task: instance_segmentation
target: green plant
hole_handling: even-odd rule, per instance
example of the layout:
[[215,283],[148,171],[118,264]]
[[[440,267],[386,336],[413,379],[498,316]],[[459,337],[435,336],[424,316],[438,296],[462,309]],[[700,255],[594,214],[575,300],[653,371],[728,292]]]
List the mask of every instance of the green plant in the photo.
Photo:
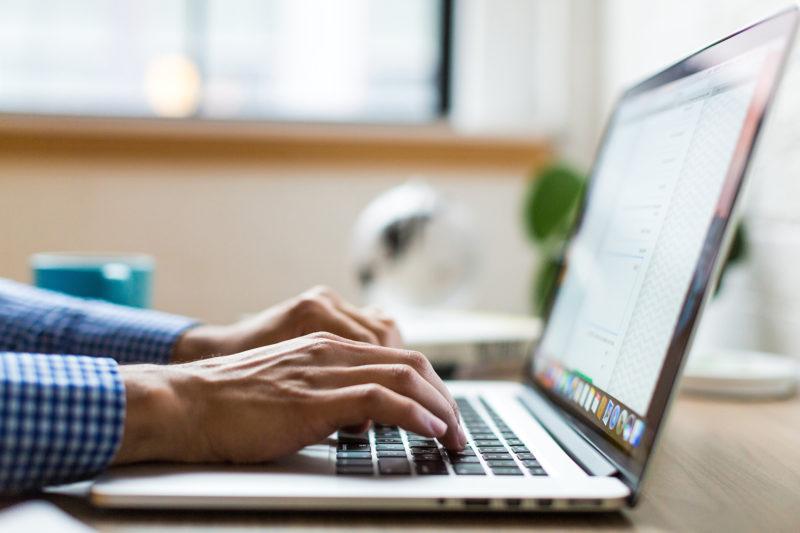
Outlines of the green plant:
[[[572,230],[580,201],[587,180],[585,176],[564,163],[556,163],[540,170],[530,182],[524,201],[524,220],[526,233],[539,251],[539,263],[534,274],[531,297],[534,312],[540,316],[544,316],[548,310],[564,259],[563,255],[566,241]],[[744,224],[740,223],[736,229],[715,293],[719,292],[725,273],[731,265],[743,259],[747,252],[747,238]]]
[[531,294],[534,311],[539,316],[545,315],[563,260],[564,245],[571,231],[586,179],[583,175],[563,163],[559,163],[543,168],[531,180],[524,202],[524,221],[527,234],[538,250],[540,259],[534,275]]

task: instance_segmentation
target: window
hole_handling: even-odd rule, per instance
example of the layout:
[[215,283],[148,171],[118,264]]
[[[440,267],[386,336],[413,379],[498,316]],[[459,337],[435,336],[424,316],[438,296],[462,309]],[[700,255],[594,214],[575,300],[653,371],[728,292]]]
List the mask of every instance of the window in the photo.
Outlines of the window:
[[256,119],[326,121],[423,122],[439,117],[445,106],[449,0],[75,0],[0,0],[0,112],[92,116],[151,117],[155,116],[237,120]]

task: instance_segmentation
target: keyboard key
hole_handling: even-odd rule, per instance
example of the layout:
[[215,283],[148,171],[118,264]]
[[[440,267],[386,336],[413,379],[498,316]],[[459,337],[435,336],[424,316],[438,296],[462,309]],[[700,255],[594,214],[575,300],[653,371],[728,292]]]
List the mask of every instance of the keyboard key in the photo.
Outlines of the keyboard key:
[[486,460],[511,460],[512,458],[510,454],[506,453],[485,453],[481,456]]
[[405,458],[407,455],[405,450],[377,450],[377,454],[379,458],[388,457],[395,458],[393,457]]
[[371,465],[355,465],[353,466],[337,466],[337,475],[373,475],[373,469]]
[[376,440],[375,438],[377,444],[402,444],[403,442],[402,438],[396,437],[376,437]]
[[408,446],[413,449],[414,448],[436,448],[436,442],[431,440],[429,441],[411,441]]
[[371,452],[367,451],[337,451],[337,459],[342,458],[349,458],[353,459],[357,458],[366,459],[371,458],[372,456]]
[[378,461],[379,472],[383,475],[410,475],[410,464],[406,459],[398,458],[383,458]]
[[519,459],[524,460],[536,460],[535,456],[531,453],[527,453],[521,452],[523,453],[516,453],[516,455]]
[[439,454],[439,449],[434,447],[428,447],[424,448],[411,448],[410,450],[412,455],[427,454]]
[[504,453],[508,450],[503,446],[478,446],[478,450],[483,453]]
[[353,459],[343,458],[341,459],[337,458],[336,465],[339,466],[370,466],[371,468],[372,463],[372,459]]
[[491,468],[498,467],[516,467],[516,463],[510,458],[507,460],[488,460],[487,463]]
[[499,434],[501,434],[501,436],[507,439],[513,439],[517,438],[516,434],[514,432],[510,431],[503,431]]
[[543,468],[539,467],[540,468],[532,468],[529,470],[532,475],[537,476],[547,476],[547,474]]
[[465,464],[458,464],[454,465],[454,469],[457,475],[485,475],[485,472],[483,468],[480,464],[467,463]]
[[479,463],[480,461],[477,456],[459,456],[455,457],[451,456],[450,460],[452,464],[473,463]]
[[475,439],[474,444],[478,446],[501,446],[503,445],[501,441],[497,439]]
[[523,446],[511,446],[511,450],[516,453],[530,453],[529,449],[527,447]]
[[379,451],[387,451],[391,450],[396,451],[404,451],[406,447],[402,444],[376,444],[375,448]]
[[448,473],[447,468],[445,464],[440,462],[425,462],[421,463],[416,463],[415,468],[417,474],[422,475],[447,475]]
[[520,440],[516,438],[508,438],[507,437],[506,442],[509,446],[524,446],[524,443]]
[[451,456],[472,456],[476,455],[474,451],[472,449],[466,448],[464,450],[460,451],[455,451],[449,450],[448,449],[447,454]]
[[437,453],[429,453],[425,454],[414,454],[413,459],[418,462],[429,461],[442,461],[441,455]]
[[523,460],[522,462],[525,467],[532,468],[541,468],[541,467],[540,463],[536,460]]
[[338,450],[343,451],[370,451],[370,443],[362,443],[342,442],[338,443]]
[[495,468],[492,468],[492,473],[496,475],[523,475],[523,472],[519,468],[515,467],[499,467]]

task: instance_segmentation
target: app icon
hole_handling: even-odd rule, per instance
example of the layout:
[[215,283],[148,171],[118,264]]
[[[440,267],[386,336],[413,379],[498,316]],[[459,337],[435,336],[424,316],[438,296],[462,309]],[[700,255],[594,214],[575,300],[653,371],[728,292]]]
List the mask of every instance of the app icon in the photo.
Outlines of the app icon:
[[586,400],[589,394],[591,388],[589,384],[587,382],[584,387],[581,394],[579,402],[580,406],[585,406]]
[[628,417],[624,424],[623,431],[623,438],[626,442],[630,442],[630,439],[632,432],[633,425],[636,419],[632,412]]
[[589,385],[585,382],[581,381],[580,386],[576,394],[575,402],[580,403],[583,396],[585,390],[588,386]]
[[606,396],[603,396],[601,400],[596,414],[598,419],[601,419],[604,413],[607,403],[608,400]]
[[618,436],[621,436],[623,432],[623,427],[627,420],[629,415],[627,410],[623,409],[618,421],[615,426],[615,430]]
[[595,414],[596,414],[601,400],[601,396],[600,392],[596,392],[591,406],[591,412]]
[[608,424],[609,429],[614,430],[615,427],[620,415],[620,410],[621,410],[619,405],[618,405],[616,406],[615,406],[611,414]]
[[589,391],[586,394],[583,402],[583,406],[586,411],[590,411],[592,401],[593,401],[595,394],[595,387],[591,387],[586,389]]
[[610,419],[612,412],[614,408],[614,402],[611,400],[609,400],[604,413],[603,416],[602,421],[604,425],[607,425]]
[[640,445],[645,429],[645,425],[643,421],[638,418],[633,425],[631,436],[629,441],[634,447],[638,447]]
[[559,388],[560,392],[563,393],[566,391],[569,384],[569,376],[567,373],[563,373],[560,379],[560,383]]
[[572,390],[572,396],[571,396],[573,401],[577,401],[579,397],[581,390],[582,392],[583,383],[580,379],[576,378],[574,382],[574,386]]

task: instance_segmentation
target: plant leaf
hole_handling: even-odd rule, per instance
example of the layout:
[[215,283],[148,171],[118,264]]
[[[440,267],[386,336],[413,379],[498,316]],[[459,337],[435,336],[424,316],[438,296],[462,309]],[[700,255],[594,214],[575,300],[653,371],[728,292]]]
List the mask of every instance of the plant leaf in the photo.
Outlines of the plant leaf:
[[543,242],[560,230],[569,229],[569,224],[564,223],[571,214],[581,192],[584,179],[577,173],[565,166],[560,164],[545,168],[535,177],[530,186],[526,196],[524,209],[526,230],[531,239],[538,242]]

